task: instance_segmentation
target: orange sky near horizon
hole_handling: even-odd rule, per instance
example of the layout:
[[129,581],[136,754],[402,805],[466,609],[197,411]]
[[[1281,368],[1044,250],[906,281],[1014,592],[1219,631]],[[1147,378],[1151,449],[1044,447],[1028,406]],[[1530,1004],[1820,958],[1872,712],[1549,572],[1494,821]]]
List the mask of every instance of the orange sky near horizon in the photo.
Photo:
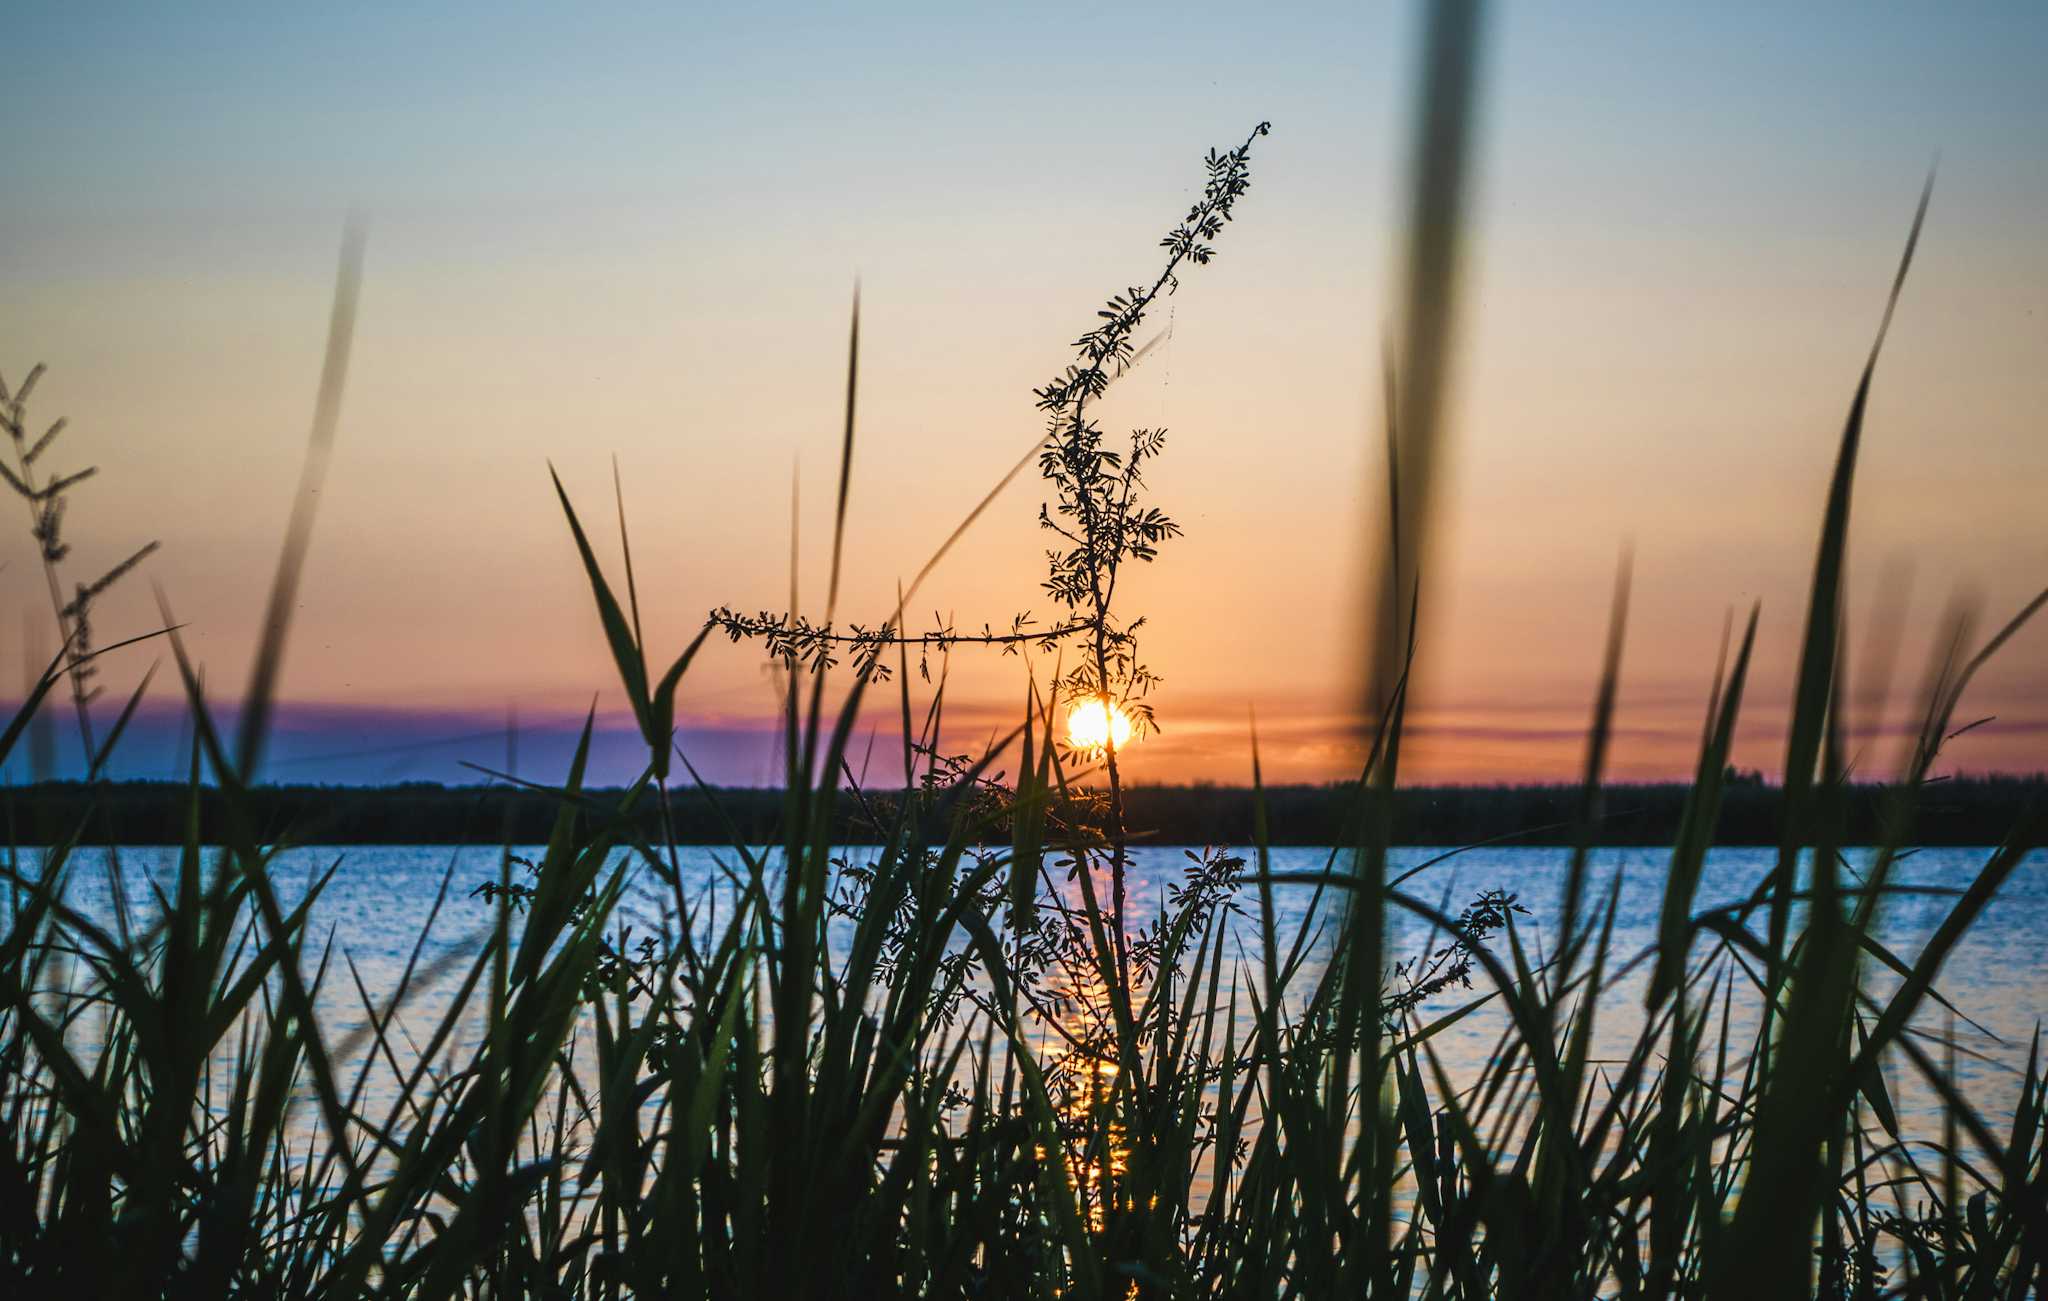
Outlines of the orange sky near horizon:
[[[287,698],[329,706],[555,717],[620,705],[588,594],[546,475],[552,461],[616,567],[610,464],[618,456],[650,641],[673,654],[714,606],[778,610],[788,601],[794,472],[802,608],[822,614],[852,281],[862,283],[862,383],[842,611],[868,624],[1035,436],[1031,398],[1107,294],[1156,272],[1156,244],[1200,182],[1200,155],[1270,118],[1237,219],[1153,323],[1167,338],[1099,407],[1105,429],[1169,428],[1152,495],[1187,531],[1127,582],[1123,611],[1143,614],[1163,731],[1130,754],[1137,781],[1247,780],[1253,713],[1269,782],[1351,776],[1360,574],[1380,517],[1377,361],[1390,295],[1411,29],[1406,11],[1314,6],[1228,27],[1114,14],[1101,47],[1049,76],[1044,36],[1026,13],[671,17],[647,11],[584,27],[528,12],[476,27],[377,9],[360,36],[306,15],[241,21],[229,46],[136,10],[120,38],[60,16],[29,24],[22,48],[56,52],[0,94],[54,125],[24,148],[1,244],[0,375],[50,363],[34,411],[71,420],[58,468],[99,463],[67,521],[80,576],[154,537],[165,547],[101,612],[103,638],[148,627],[159,582],[221,695],[244,678],[312,407],[342,212],[360,203],[372,221],[355,360],[284,679]],[[1980,640],[2048,583],[2048,88],[2048,18],[2013,4],[1968,27],[1914,14],[1838,23],[1736,6],[1714,15],[1645,15],[1624,6],[1495,15],[1441,523],[1427,591],[1406,775],[1414,781],[1570,780],[1580,767],[1617,557],[1632,547],[1635,574],[1612,775],[1675,778],[1689,773],[1725,620],[1761,603],[1758,659],[1736,761],[1774,773],[1829,468],[1928,158],[1943,159],[1925,239],[1873,390],[1852,529],[1849,675],[1866,764],[1888,771],[1951,600],[1971,603]],[[968,628],[1046,606],[1038,482],[1026,471],[933,574],[915,607]],[[2048,770],[2048,622],[2015,638],[1966,699],[1952,767]],[[684,727],[765,727],[775,690],[755,650],[716,643],[681,692]],[[1020,710],[1023,661],[963,649],[953,661],[948,732],[966,748]],[[1081,92],[1136,41],[1148,93],[1105,133]],[[48,618],[25,527],[0,546],[0,607]],[[140,655],[108,666],[110,696],[140,676]],[[1887,709],[1870,700],[1893,643]],[[362,100],[363,59],[387,89]]]

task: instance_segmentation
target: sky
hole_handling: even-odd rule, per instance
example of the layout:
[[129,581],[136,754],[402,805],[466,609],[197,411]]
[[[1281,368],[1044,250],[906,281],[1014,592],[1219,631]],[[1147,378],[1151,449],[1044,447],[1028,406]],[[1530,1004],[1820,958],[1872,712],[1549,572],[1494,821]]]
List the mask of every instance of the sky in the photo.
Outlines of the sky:
[[[0,376],[49,364],[31,413],[71,422],[49,465],[101,467],[66,519],[75,582],[153,538],[163,547],[98,610],[101,641],[153,627],[160,586],[215,697],[231,710],[254,643],[306,442],[343,221],[360,210],[370,229],[353,364],[285,668],[273,780],[470,780],[472,763],[556,776],[583,711],[598,709],[602,776],[630,777],[634,746],[589,594],[547,476],[552,463],[618,571],[610,479],[618,462],[649,640],[665,660],[718,605],[758,611],[788,604],[793,523],[800,608],[823,614],[852,291],[862,294],[861,387],[841,611],[869,623],[1038,434],[1032,398],[1107,295],[1157,273],[1159,240],[1201,185],[1200,156],[1269,120],[1236,221],[1153,323],[1166,337],[1099,407],[1106,430],[1169,429],[1151,491],[1186,530],[1119,597],[1143,615],[1162,731],[1126,756],[1135,781],[1248,780],[1253,723],[1268,781],[1330,781],[1354,772],[1359,592],[1384,483],[1376,379],[1398,253],[1416,11],[1404,5],[1004,5],[30,7],[9,18],[7,202],[0,206]],[[1981,639],[2048,583],[2048,8],[2014,5],[1498,5],[1489,24],[1441,527],[1433,547],[1405,774],[1420,781],[1567,780],[1579,770],[1617,563],[1634,557],[1613,776],[1655,780],[1689,772],[1726,621],[1759,604],[1758,660],[1736,761],[1774,770],[1831,460],[1923,177],[1940,160],[1929,225],[1870,399],[1850,558],[1852,741],[1863,772],[1889,771],[1948,609],[1974,609]],[[1048,619],[1036,480],[1005,490],[921,589],[919,624]],[[681,743],[714,781],[772,781],[776,680],[754,647],[712,644],[680,691]],[[2048,622],[2018,636],[1974,685],[1947,768],[2048,769]],[[1054,665],[962,650],[950,665],[947,744],[967,751],[1019,720],[1028,677]],[[47,594],[25,523],[0,549],[0,684],[53,647]],[[170,775],[183,706],[161,670],[113,772]],[[157,652],[140,646],[105,663],[108,718]]]

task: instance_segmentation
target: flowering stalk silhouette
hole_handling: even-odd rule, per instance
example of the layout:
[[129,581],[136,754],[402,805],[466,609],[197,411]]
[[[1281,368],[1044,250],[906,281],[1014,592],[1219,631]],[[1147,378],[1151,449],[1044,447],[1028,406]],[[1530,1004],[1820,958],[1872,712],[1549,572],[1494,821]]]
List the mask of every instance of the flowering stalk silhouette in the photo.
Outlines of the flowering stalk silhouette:
[[[31,533],[42,561],[89,776],[97,776],[112,746],[99,747],[89,708],[102,690],[93,681],[96,674],[92,642],[92,608],[99,598],[158,549],[158,541],[148,542],[93,581],[74,583],[70,600],[65,600],[63,564],[71,549],[62,537],[69,491],[97,474],[97,466],[41,479],[38,462],[64,432],[68,421],[60,417],[30,442],[27,402],[46,369],[37,363],[11,392],[0,378],[0,421],[13,445],[14,465],[0,459],[0,477],[24,502],[29,512]],[[147,675],[122,715],[123,724],[131,715],[148,683]]]
[[[1047,577],[1041,586],[1063,613],[1051,624],[1037,627],[1028,612],[1013,616],[1005,632],[985,623],[979,632],[963,632],[941,621],[930,633],[906,634],[898,615],[878,626],[817,624],[793,611],[745,615],[725,606],[711,612],[708,623],[736,641],[755,640],[792,670],[822,671],[845,661],[870,680],[886,680],[891,670],[882,653],[891,648],[917,649],[921,674],[929,681],[931,655],[962,646],[986,646],[1011,655],[1028,646],[1046,650],[1075,638],[1085,646],[1081,660],[1056,682],[1057,693],[1075,701],[1096,700],[1130,720],[1134,736],[1158,729],[1149,694],[1161,680],[1138,656],[1137,634],[1145,619],[1118,620],[1114,611],[1119,575],[1125,561],[1151,562],[1165,542],[1182,532],[1175,520],[1144,498],[1144,467],[1165,449],[1165,429],[1135,429],[1125,452],[1110,448],[1090,407],[1150,349],[1137,341],[1140,328],[1157,301],[1176,292],[1185,269],[1213,261],[1216,241],[1249,187],[1251,148],[1271,127],[1261,121],[1238,147],[1206,155],[1204,189],[1180,222],[1159,241],[1168,258],[1155,279],[1112,296],[1098,313],[1100,323],[1074,341],[1075,359],[1033,394],[1047,424],[1036,461],[1052,497],[1040,505],[1038,524],[1059,540],[1047,553]],[[1109,786],[1107,840],[1113,895],[1112,915],[1120,922],[1125,912],[1128,854],[1117,740],[1112,729],[1097,752]],[[1119,975],[1129,979],[1129,946],[1121,924],[1116,926]]]

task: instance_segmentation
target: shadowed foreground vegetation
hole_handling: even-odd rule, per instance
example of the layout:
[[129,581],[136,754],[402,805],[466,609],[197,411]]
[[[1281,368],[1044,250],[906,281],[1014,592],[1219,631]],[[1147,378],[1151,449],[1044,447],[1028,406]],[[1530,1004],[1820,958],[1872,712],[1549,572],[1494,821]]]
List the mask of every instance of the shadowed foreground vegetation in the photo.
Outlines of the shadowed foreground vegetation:
[[[425,782],[381,787],[265,784],[244,792],[244,813],[264,840],[306,844],[461,844],[499,837],[519,846],[545,843],[559,807],[551,793],[503,785],[447,786]],[[1356,783],[1264,787],[1132,785],[1123,793],[1131,837],[1156,845],[1247,845],[1262,805],[1271,845],[1322,846],[1345,843],[1359,796]],[[1394,792],[1390,844],[1450,847],[1490,842],[1551,847],[1578,843],[1579,785],[1410,786]],[[6,791],[13,840],[22,845],[61,843],[80,833],[87,844],[170,845],[183,840],[193,801],[187,786],[168,782],[51,782]],[[1932,846],[1987,846],[1999,843],[2026,809],[2048,802],[2048,777],[1985,776],[1948,778],[1915,794],[1914,843]],[[679,788],[669,801],[666,823],[678,845],[723,845],[736,838],[756,847],[775,843],[788,796],[779,788]],[[1603,846],[1669,845],[1682,825],[1692,788],[1681,783],[1609,784],[1592,843]],[[1721,846],[1774,846],[1780,841],[1783,789],[1744,777],[1724,785],[1715,840]],[[1906,794],[1880,783],[1858,783],[1842,790],[1843,844],[1878,845],[1886,839],[1885,819]],[[665,822],[657,800],[642,797],[622,814],[626,790],[614,787],[586,790],[585,805],[630,822],[641,836],[660,839]],[[837,844],[875,844],[880,836],[859,793],[845,788],[834,795],[831,836]],[[220,844],[228,817],[222,795],[209,787],[197,797],[201,842]]]
[[[1618,600],[1581,783],[1563,809],[1574,851],[1560,915],[1524,920],[1508,897],[1442,900],[1431,878],[1392,874],[1407,671],[1414,654],[1412,492],[1393,493],[1397,617],[1381,638],[1369,763],[1329,814],[1253,793],[1241,850],[1196,855],[1156,915],[1124,909],[1127,830],[1146,817],[1107,754],[1068,754],[1055,741],[1068,699],[1147,689],[1108,597],[1116,562],[1155,544],[1079,406],[1131,361],[1147,295],[1119,296],[1053,393],[1045,472],[1075,546],[1053,557],[1083,667],[1032,695],[1011,735],[984,757],[942,759],[938,701],[913,702],[900,608],[874,632],[721,613],[728,634],[769,637],[788,666],[785,781],[770,831],[730,827],[718,883],[691,890],[676,851],[688,764],[672,746],[677,695],[699,641],[672,658],[644,644],[630,560],[609,579],[571,503],[562,502],[648,762],[626,792],[586,793],[583,750],[558,786],[533,791],[551,815],[531,861],[503,853],[495,881],[448,881],[396,983],[378,989],[310,923],[324,878],[287,909],[269,871],[296,811],[257,787],[266,728],[347,353],[353,262],[346,261],[309,465],[235,736],[218,731],[168,610],[165,630],[195,722],[178,862],[142,908],[98,914],[77,902],[88,842],[134,811],[100,785],[46,855],[9,860],[0,960],[0,1296],[927,1298],[931,1297],[2024,1298],[2048,1271],[2048,1169],[2038,1042],[2010,1114],[1985,1114],[1956,1088],[1952,1040],[1927,1029],[1944,961],[2040,838],[2036,814],[2022,810],[1920,951],[1895,954],[1876,940],[1904,850],[1936,825],[1929,774],[1971,675],[2034,607],[1981,643],[1959,623],[1923,681],[1921,745],[1885,790],[1851,787],[1839,737],[1848,506],[1875,350],[1855,392],[1823,513],[1783,771],[1765,812],[1725,780],[1752,654],[1753,614],[1707,691],[1697,774],[1678,799],[1656,943],[1640,953],[1614,947],[1615,887],[1590,852],[1631,793],[1602,786],[1626,602]],[[1428,159],[1461,155],[1471,7],[1432,6],[1421,131]],[[1448,301],[1458,186],[1431,160],[1418,181],[1414,302]],[[1743,904],[1704,909],[1694,893],[1723,828],[1755,816],[1778,851]],[[841,794],[849,738],[876,708],[906,731],[900,787]],[[68,642],[0,738],[2,760],[60,683],[88,715],[81,636]],[[1491,1057],[1460,1075],[1438,1055],[1440,1032],[1477,1012],[1503,1027]],[[641,946],[614,929],[629,880],[667,891],[672,926]],[[1298,814],[1335,848],[1319,871],[1272,871],[1266,850]],[[448,910],[486,920],[475,943],[429,954],[426,932]],[[1394,390],[1427,391],[1430,329],[1410,329]],[[1154,295],[1221,223],[1198,203]],[[1914,1128],[1898,1104],[1901,1080],[1938,1099],[1938,1124]],[[1211,195],[1241,191],[1243,149],[1210,157]],[[1432,925],[1424,950],[1389,951],[1390,915]],[[58,820],[57,791],[17,792],[17,820]],[[1620,1055],[1594,1058],[1595,1025],[1635,1026]],[[861,819],[873,853],[843,858],[846,816]],[[1405,476],[1422,401],[1400,398]],[[1877,845],[1855,875],[1837,851],[1852,836]],[[477,844],[530,838],[520,825],[475,828]],[[1646,995],[1617,1007],[1616,983],[1646,975]],[[850,639],[857,672],[820,663]]]

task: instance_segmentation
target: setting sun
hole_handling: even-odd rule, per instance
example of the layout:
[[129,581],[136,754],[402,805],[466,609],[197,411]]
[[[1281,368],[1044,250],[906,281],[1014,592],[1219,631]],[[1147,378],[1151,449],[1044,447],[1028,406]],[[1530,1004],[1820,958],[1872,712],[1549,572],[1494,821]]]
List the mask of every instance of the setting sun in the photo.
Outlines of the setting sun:
[[1074,705],[1068,714],[1069,744],[1078,750],[1101,750],[1112,744],[1121,751],[1135,734],[1133,724],[1126,714],[1101,698],[1090,698]]

